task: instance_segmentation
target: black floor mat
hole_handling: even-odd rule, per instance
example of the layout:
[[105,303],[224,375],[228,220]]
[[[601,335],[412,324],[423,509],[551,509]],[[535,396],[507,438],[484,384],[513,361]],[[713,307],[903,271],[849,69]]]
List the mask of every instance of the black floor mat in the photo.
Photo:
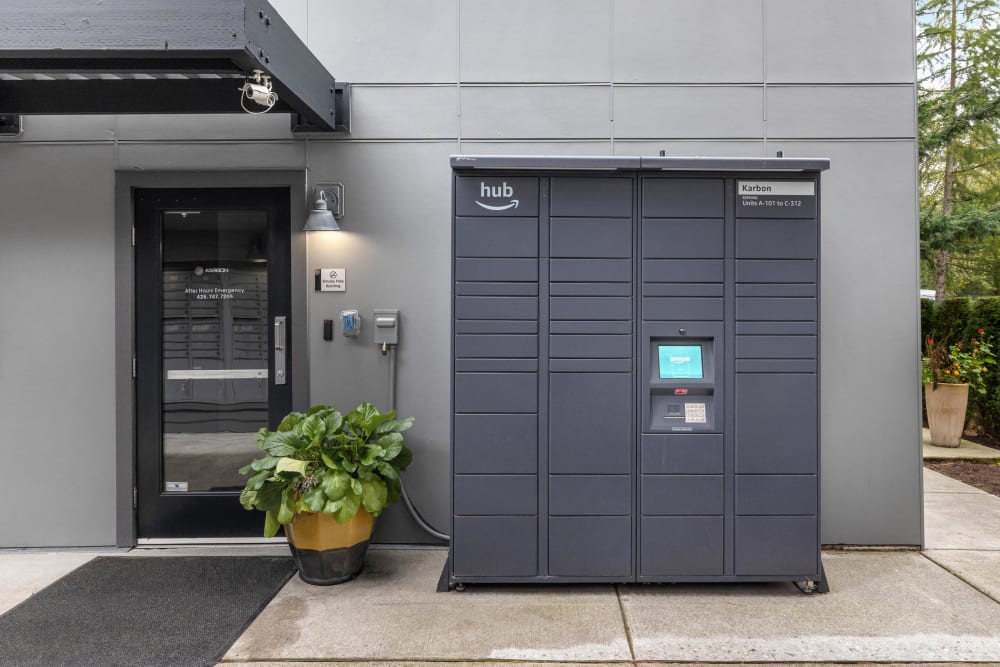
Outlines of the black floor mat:
[[213,665],[292,575],[295,569],[291,557],[168,557],[98,557],[56,581],[0,617],[0,666],[179,667]]

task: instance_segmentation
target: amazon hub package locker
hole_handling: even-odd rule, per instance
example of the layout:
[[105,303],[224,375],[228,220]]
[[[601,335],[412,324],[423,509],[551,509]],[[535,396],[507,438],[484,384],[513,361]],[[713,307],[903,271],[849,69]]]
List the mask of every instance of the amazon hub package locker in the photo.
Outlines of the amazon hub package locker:
[[818,317],[819,177],[828,159],[538,158],[454,157],[453,275],[453,518],[449,582],[730,581],[782,580],[823,584],[819,531]]

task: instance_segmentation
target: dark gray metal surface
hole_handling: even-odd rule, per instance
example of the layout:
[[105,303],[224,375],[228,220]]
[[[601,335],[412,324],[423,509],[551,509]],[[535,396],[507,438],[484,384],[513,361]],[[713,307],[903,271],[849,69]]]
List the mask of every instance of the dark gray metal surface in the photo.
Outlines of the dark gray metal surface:
[[[310,131],[343,130],[347,119],[337,117],[337,82],[266,0],[225,0],[207,3],[196,0],[109,0],[81,3],[46,0],[28,3],[0,0],[5,29],[0,32],[0,72],[22,76],[21,80],[0,80],[0,112],[31,114],[156,113],[242,113],[238,88],[242,81],[228,77],[258,69],[271,76],[280,100],[273,111],[295,113],[308,122]],[[36,80],[31,74],[49,74],[52,80]],[[100,79],[101,74],[117,74],[119,80]],[[220,75],[224,78],[201,79],[202,74]],[[132,78],[136,73],[154,78]]]
[[453,502],[452,581],[693,581],[821,578],[818,529],[818,265],[817,172],[828,167],[826,160],[455,157]]
[[627,156],[605,157],[549,156],[494,156],[452,155],[451,166],[455,171],[476,169],[491,170],[524,170],[541,169],[564,170],[582,169],[595,170],[652,170],[696,172],[701,171],[712,171],[815,172],[830,169],[830,160],[823,158],[758,158],[674,157],[641,157]]

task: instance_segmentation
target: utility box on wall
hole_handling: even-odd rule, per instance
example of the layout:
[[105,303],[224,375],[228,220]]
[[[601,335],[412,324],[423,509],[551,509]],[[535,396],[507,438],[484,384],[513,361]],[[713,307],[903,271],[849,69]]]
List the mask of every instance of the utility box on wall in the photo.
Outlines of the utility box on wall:
[[452,537],[446,582],[566,582],[793,581],[809,589],[825,590],[819,538],[819,292],[819,173],[830,165],[822,159],[598,158],[460,157],[454,157]]

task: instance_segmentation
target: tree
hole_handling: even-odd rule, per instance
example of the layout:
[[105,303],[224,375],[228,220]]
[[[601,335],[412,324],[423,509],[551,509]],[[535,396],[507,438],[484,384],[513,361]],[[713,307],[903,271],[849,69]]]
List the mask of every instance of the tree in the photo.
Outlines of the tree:
[[938,300],[946,296],[948,266],[953,252],[980,250],[982,242],[1000,233],[1000,30],[1000,10],[996,0],[917,0],[919,89],[918,100],[921,203],[921,256],[934,267],[934,286]]

